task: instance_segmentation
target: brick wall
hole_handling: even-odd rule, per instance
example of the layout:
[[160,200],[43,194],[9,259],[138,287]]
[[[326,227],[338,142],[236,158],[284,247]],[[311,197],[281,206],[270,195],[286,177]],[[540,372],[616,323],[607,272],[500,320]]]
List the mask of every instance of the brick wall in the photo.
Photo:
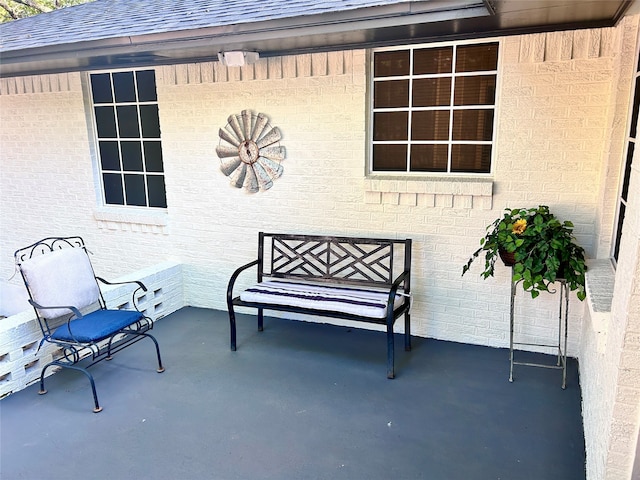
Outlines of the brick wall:
[[[640,211],[640,187],[637,171],[638,157],[636,151],[618,267],[616,271],[601,262],[590,272],[588,285],[592,301],[583,321],[583,341],[579,351],[588,479],[631,479],[634,462],[640,462],[636,455],[636,446],[640,424],[640,323],[638,313],[637,283],[640,273],[638,250],[640,230],[637,216]],[[610,249],[611,228],[619,182],[619,171],[624,156],[624,135],[627,130],[632,76],[637,55],[638,17],[624,21],[617,30],[617,42],[620,53],[614,60],[614,73],[611,84],[612,100],[605,123],[613,134],[607,140],[603,153],[601,202],[599,207],[603,213],[597,217],[602,227],[597,251],[605,253]],[[606,291],[612,296],[607,301]]]

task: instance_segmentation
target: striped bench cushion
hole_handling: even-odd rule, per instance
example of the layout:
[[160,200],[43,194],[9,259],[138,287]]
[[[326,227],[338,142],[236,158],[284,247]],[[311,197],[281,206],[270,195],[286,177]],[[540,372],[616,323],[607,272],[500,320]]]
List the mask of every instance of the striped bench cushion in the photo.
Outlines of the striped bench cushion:
[[[333,311],[373,318],[384,319],[387,313],[388,290],[370,287],[354,287],[308,282],[298,282],[278,280],[266,280],[251,287],[241,293],[240,298],[243,302],[258,303],[305,308],[322,311]],[[400,291],[396,294],[394,309],[402,304],[404,294]]]

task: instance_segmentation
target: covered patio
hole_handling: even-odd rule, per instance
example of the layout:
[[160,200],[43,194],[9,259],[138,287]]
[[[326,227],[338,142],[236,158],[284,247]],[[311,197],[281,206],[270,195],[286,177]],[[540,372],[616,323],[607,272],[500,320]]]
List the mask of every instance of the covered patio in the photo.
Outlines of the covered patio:
[[[92,252],[96,274],[111,279],[136,278],[150,287],[141,308],[155,320],[168,371],[156,375],[152,347],[141,345],[94,369],[103,412],[94,416],[86,379],[65,371],[48,379],[49,395],[36,395],[39,370],[57,352],[39,345],[40,333],[30,310],[0,319],[1,478],[61,478],[69,468],[91,478],[461,478],[631,480],[640,472],[640,191],[637,138],[640,106],[640,0],[375,0],[270,2],[191,0],[180,2],[98,0],[0,26],[0,262],[1,280],[18,285],[12,252],[45,236],[82,235]],[[334,325],[270,320],[260,335],[252,318],[239,318],[238,352],[230,352],[226,294],[232,272],[256,257],[258,232],[412,239],[411,320],[414,351],[396,350],[396,380],[385,379],[385,333]],[[570,296],[567,353],[572,359],[565,391],[558,371],[517,366],[514,384],[508,382],[511,313],[521,340],[537,347],[557,339],[557,295],[519,296],[510,310],[510,270],[500,265],[494,278],[483,278],[478,268],[462,278],[462,269],[489,225],[507,209],[548,205],[561,220],[571,221],[589,260],[585,302]],[[254,156],[225,157],[225,137],[239,119],[266,119],[283,140],[274,153],[282,162],[258,192],[249,172]],[[476,47],[493,52],[489,66],[459,72],[456,59],[466,56],[484,64]],[[442,72],[410,68],[417,58],[441,58],[450,64]],[[376,87],[393,93],[402,84],[402,101],[375,101]],[[375,71],[396,54],[406,70]],[[456,83],[469,95],[469,104],[456,105]],[[111,291],[109,305],[124,305],[119,291]],[[469,125],[469,137],[452,127]],[[477,122],[461,112],[480,114]]]
[[0,401],[0,474],[3,479],[67,478],[71,469],[91,478],[220,479],[293,479],[318,478],[373,479],[566,479],[585,479],[585,452],[577,362],[570,361],[566,391],[561,389],[559,371],[526,367],[516,368],[514,383],[508,383],[508,350],[414,337],[412,352],[397,348],[397,378],[389,381],[385,375],[385,335],[381,332],[324,324],[265,318],[265,330],[258,333],[253,315],[241,315],[238,321],[238,351],[230,352],[228,319],[225,311],[185,307],[158,321],[154,332],[161,344],[166,373],[156,374],[153,347],[142,343],[92,368],[104,411],[93,415],[89,382],[76,372],[63,371],[47,378],[48,395],[38,396],[36,383]]

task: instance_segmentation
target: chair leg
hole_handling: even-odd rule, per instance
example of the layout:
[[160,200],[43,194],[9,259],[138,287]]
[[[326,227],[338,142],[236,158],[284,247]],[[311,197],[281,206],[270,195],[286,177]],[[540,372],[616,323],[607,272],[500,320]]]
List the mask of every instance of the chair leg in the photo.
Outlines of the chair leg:
[[258,331],[263,331],[264,328],[263,323],[263,310],[262,308],[258,308]]
[[146,333],[142,334],[149,338],[154,342],[157,356],[158,363],[158,367],[157,372],[160,373],[164,372],[165,370],[162,363],[159,345],[157,341],[153,335]]
[[46,370],[56,362],[50,362],[49,364],[45,365],[41,371],[40,382],[40,388],[38,392],[38,394],[43,395],[47,393],[47,391],[44,386],[44,382],[45,374]]
[[93,412],[98,413],[102,411],[102,408],[99,404],[97,393],[94,380],[92,376],[86,369],[73,365],[66,365],[55,361],[44,366],[41,372],[40,383],[40,390],[38,393],[42,395],[47,393],[47,391],[44,387],[44,376],[47,368],[54,365],[75,370],[81,372],[86,375],[90,382],[93,397],[94,401],[94,405]]

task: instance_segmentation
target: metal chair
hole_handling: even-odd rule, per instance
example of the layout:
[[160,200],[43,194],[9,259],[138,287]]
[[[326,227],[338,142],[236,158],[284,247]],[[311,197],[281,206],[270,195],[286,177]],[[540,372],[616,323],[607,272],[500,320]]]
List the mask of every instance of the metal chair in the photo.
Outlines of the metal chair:
[[[29,295],[29,302],[34,308],[43,336],[39,348],[47,341],[60,347],[61,354],[42,368],[40,379],[40,394],[45,394],[44,380],[47,369],[54,366],[72,369],[84,373],[90,381],[94,402],[94,413],[103,410],[99,404],[93,377],[86,369],[104,359],[110,360],[113,354],[145,338],[150,338],[155,344],[159,373],[164,371],[158,341],[148,332],[153,326],[153,321],[137,309],[138,292],[147,290],[143,283],[138,281],[111,283],[95,275],[82,237],[49,237],[16,251],[14,255],[15,262],[20,271]],[[132,284],[131,303],[135,310],[107,309],[98,281],[108,285]]]

